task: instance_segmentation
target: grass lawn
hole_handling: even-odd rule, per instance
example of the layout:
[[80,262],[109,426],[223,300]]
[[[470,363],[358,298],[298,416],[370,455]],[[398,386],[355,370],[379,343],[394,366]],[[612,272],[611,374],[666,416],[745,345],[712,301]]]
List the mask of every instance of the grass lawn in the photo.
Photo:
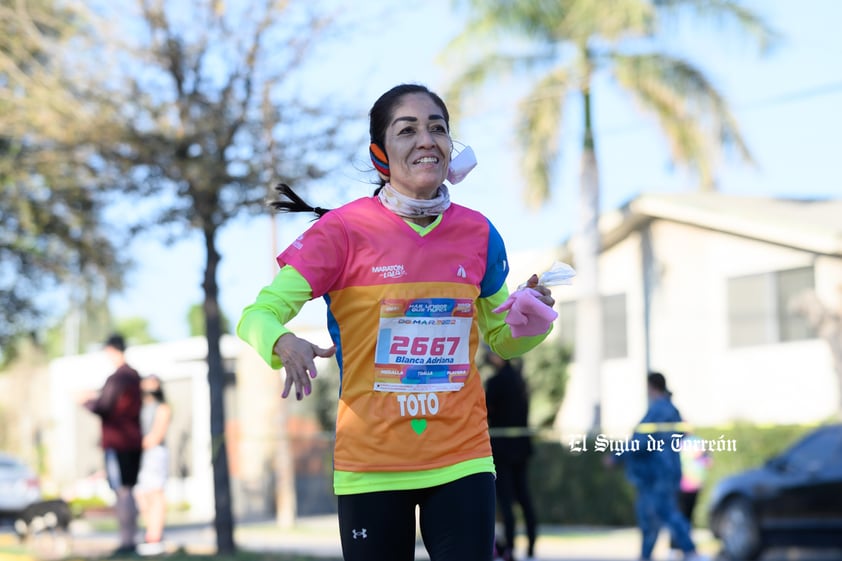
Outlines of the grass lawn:
[[278,552],[253,552],[241,551],[232,555],[196,554],[179,550],[172,553],[158,556],[142,557],[136,555],[83,557],[75,553],[64,557],[57,557],[53,555],[43,557],[31,548],[26,547],[8,540],[0,540],[0,561],[39,561],[47,558],[51,561],[70,561],[98,559],[112,561],[140,561],[146,559],[153,561],[343,561],[339,558],[318,557]]
[[[338,558],[333,558],[317,557],[276,552],[266,552],[262,553],[248,552],[239,552],[233,555],[200,555],[177,551],[167,555],[147,558],[135,556],[117,557],[109,557],[108,560],[121,561],[138,561],[142,559],[159,559],[163,561],[271,561],[343,561]],[[67,561],[75,558],[71,557]]]
[[[100,557],[96,558],[73,555],[65,557],[62,561],[70,561],[96,559],[100,559],[112,561],[138,561],[144,559],[167,561],[343,561],[337,558],[316,557],[274,552],[261,553],[241,552],[231,555],[199,555],[180,552],[152,557],[127,556],[117,557]],[[39,561],[38,557],[22,548],[0,548],[0,561]]]

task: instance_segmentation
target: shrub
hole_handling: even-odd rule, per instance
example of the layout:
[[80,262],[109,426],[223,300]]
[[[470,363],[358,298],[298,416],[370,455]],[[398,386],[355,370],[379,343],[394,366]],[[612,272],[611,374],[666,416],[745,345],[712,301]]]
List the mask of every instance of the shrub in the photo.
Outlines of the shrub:
[[[596,452],[572,453],[567,446],[556,440],[535,439],[535,450],[530,466],[530,484],[539,524],[624,526],[635,525],[634,504],[635,490],[627,481],[622,468],[607,469],[602,465],[603,455]],[[717,440],[721,436],[736,443],[736,451],[712,452],[713,463],[705,486],[700,494],[694,514],[694,523],[701,527],[707,526],[707,502],[711,490],[720,479],[743,470],[762,465],[767,459],[778,454],[815,427],[803,425],[759,426],[744,422],[716,427],[697,428],[692,432],[705,440]]]
[[622,469],[609,469],[603,466],[601,453],[572,453],[566,445],[556,441],[535,441],[535,450],[530,467],[530,484],[539,524],[628,526],[634,524],[633,490],[626,480]]

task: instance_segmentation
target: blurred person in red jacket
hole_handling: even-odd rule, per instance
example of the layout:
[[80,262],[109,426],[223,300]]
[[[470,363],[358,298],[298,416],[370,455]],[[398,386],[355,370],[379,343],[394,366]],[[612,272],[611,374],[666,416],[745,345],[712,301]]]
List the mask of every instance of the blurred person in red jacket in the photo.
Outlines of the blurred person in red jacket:
[[101,445],[104,452],[105,469],[109,485],[117,495],[115,509],[119,525],[120,543],[115,554],[134,553],[138,513],[132,490],[137,481],[142,449],[142,437],[140,421],[141,400],[140,377],[137,371],[127,364],[125,358],[126,341],[120,334],[108,337],[103,350],[116,369],[107,379],[100,391],[83,398],[83,406],[100,417],[102,430]]

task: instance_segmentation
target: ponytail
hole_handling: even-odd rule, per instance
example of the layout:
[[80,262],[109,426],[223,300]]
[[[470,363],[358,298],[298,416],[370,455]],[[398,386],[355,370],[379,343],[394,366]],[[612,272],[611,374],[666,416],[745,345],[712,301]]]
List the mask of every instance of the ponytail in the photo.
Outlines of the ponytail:
[[[267,206],[277,212],[314,212],[318,219],[331,210],[318,207],[313,207],[308,204],[291,189],[291,187],[284,183],[279,183],[272,188],[278,193],[278,199],[267,201]],[[283,200],[284,197],[289,200]]]

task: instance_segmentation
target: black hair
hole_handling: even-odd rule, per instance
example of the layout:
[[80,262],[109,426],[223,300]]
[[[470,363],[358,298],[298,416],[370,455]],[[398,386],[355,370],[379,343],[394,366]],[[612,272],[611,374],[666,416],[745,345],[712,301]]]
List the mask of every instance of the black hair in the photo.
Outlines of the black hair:
[[277,212],[314,212],[318,219],[330,210],[319,207],[313,207],[308,204],[299,196],[294,192],[290,186],[284,183],[279,183],[273,187],[278,194],[277,199],[266,201],[269,207]]
[[163,385],[159,377],[155,375],[150,375],[146,378],[153,378],[158,381],[158,389],[151,391],[143,391],[146,393],[154,397],[157,402],[161,403],[165,403],[166,401],[165,395],[163,389]]
[[[394,116],[395,109],[403,97],[409,94],[420,93],[427,94],[441,110],[448,129],[450,129],[450,116],[446,106],[441,97],[422,84],[401,84],[392,88],[380,96],[375,102],[369,111],[370,125],[370,141],[380,147],[385,154],[385,133]],[[386,183],[381,177],[379,181],[381,187]]]
[[657,391],[667,394],[669,393],[667,389],[666,382],[664,375],[659,372],[649,372],[647,378],[647,382],[648,386]]
[[125,338],[121,335],[116,333],[108,337],[104,344],[105,347],[110,347],[120,352],[124,352],[126,348]]
[[450,129],[449,113],[444,102],[440,97],[425,86],[418,84],[402,84],[392,88],[380,96],[373,105],[369,113],[370,121],[370,141],[384,147],[385,143],[385,133],[393,117],[395,108],[406,94],[423,93],[429,96],[443,112],[443,118]]
[[166,401],[163,389],[160,385],[159,388],[153,391],[147,392],[151,395],[160,403],[164,403]]

